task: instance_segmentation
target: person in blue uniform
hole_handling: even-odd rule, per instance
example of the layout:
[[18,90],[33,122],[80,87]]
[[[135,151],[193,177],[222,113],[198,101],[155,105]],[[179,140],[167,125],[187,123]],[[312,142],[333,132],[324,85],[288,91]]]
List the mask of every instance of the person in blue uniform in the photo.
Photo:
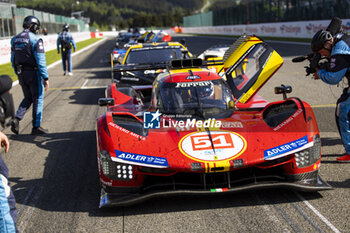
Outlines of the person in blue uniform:
[[76,45],[72,36],[68,31],[69,31],[69,26],[70,25],[67,24],[63,25],[62,33],[59,33],[57,40],[57,52],[59,53],[61,52],[63,73],[65,76],[67,71],[69,76],[72,76],[72,44],[73,46],[73,51],[74,53],[76,49]]
[[32,123],[33,127],[31,132],[33,135],[38,134],[43,134],[48,133],[48,130],[41,127],[43,114],[44,94],[44,90],[47,91],[49,87],[49,77],[46,65],[46,60],[43,42],[41,38],[36,35],[40,28],[40,22],[38,18],[34,16],[28,16],[24,18],[23,26],[24,30],[20,33],[11,39],[11,63],[18,77],[19,83],[22,89],[24,97],[19,106],[16,112],[15,117],[11,124],[11,129],[15,134],[19,134],[19,123],[23,118],[29,107],[33,104],[32,118],[33,117]]
[[[345,76],[348,81],[348,85],[350,80],[350,36],[340,33],[337,34],[333,37],[330,32],[323,30],[319,30],[314,36],[311,43],[312,52],[318,53],[322,56],[330,59],[329,69],[320,69],[316,68],[316,72],[314,75],[315,79],[320,79],[324,82],[331,85],[335,85],[341,82]],[[337,158],[337,162],[350,162],[350,91],[349,87],[343,88],[343,93],[337,101],[336,112],[336,119],[338,128],[343,144],[345,148],[346,154]]]
[[[7,167],[4,161],[0,155],[0,232],[8,233],[17,232],[16,223],[17,217],[16,202],[15,197],[9,184],[8,179],[9,172]],[[6,135],[0,132],[0,146],[4,147],[6,154],[9,150],[9,145],[10,147],[9,141]]]

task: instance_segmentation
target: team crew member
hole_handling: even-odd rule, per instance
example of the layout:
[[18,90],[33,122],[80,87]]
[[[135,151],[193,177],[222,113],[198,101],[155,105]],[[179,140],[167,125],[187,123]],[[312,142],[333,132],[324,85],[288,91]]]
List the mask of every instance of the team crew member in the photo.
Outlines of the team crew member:
[[16,73],[23,92],[24,98],[20,104],[16,113],[15,118],[12,122],[11,129],[15,134],[19,134],[19,121],[22,120],[29,107],[33,104],[32,121],[33,128],[31,134],[41,134],[48,133],[48,130],[41,127],[44,97],[44,88],[46,92],[49,87],[48,74],[47,70],[45,53],[42,39],[36,35],[40,28],[40,22],[38,18],[34,16],[27,16],[24,20],[23,25],[24,31],[15,36],[11,40],[11,59],[12,65]]
[[71,34],[67,31],[69,31],[69,26],[70,25],[66,24],[63,27],[62,32],[58,35],[57,42],[57,52],[60,53],[60,44],[61,46],[62,66],[63,67],[64,75],[66,75],[66,71],[68,70],[68,75],[70,76],[74,75],[72,73],[72,55],[71,57],[72,51],[72,44],[73,46],[74,53],[76,49],[76,45]]
[[[344,76],[348,79],[349,84],[350,70],[350,36],[339,33],[333,37],[330,32],[323,30],[319,30],[314,36],[312,40],[311,47],[313,51],[318,53],[322,56],[330,58],[330,70],[320,69],[316,69],[316,73],[314,75],[315,79],[320,79],[328,84],[335,85],[342,81]],[[336,118],[338,129],[340,133],[342,141],[346,151],[345,155],[337,158],[337,161],[342,162],[350,162],[350,100],[349,96],[350,91],[349,87],[343,89],[343,93],[337,101],[336,114]]]
[[[11,121],[15,118],[15,114],[13,98],[11,93],[12,83],[12,79],[7,75],[1,75],[0,78],[0,124],[3,128],[9,126],[8,122],[13,122]],[[10,119],[7,123],[8,118],[10,118]]]

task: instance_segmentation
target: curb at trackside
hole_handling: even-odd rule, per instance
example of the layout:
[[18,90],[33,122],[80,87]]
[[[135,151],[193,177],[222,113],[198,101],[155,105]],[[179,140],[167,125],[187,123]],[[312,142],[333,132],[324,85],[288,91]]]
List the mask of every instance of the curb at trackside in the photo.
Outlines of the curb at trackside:
[[[76,52],[72,53],[72,57],[77,55],[101,43],[105,40],[107,39],[104,38],[88,46],[83,48],[84,49],[79,50]],[[59,60],[47,66],[47,69],[50,69],[59,64],[63,61]],[[14,86],[18,85],[19,81],[17,79],[15,82],[14,80],[12,87],[14,87]]]

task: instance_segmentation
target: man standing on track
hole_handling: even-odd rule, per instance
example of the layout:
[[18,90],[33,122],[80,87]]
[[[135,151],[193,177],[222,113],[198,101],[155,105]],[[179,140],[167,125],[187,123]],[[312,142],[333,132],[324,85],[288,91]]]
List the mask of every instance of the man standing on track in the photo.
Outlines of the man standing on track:
[[39,31],[40,27],[40,22],[38,18],[34,16],[27,16],[24,20],[23,25],[24,31],[15,36],[11,40],[11,62],[23,91],[24,97],[18,108],[14,119],[11,124],[11,129],[15,134],[19,134],[19,121],[22,120],[29,107],[33,104],[33,119],[32,124],[33,126],[31,134],[43,134],[48,133],[48,130],[41,127],[44,96],[44,89],[48,91],[49,85],[48,76],[43,40],[36,35]]
[[70,25],[67,24],[63,25],[63,27],[62,32],[58,35],[57,42],[57,52],[60,53],[60,45],[61,47],[61,51],[62,61],[63,71],[64,71],[63,75],[66,75],[66,71],[68,70],[68,75],[70,76],[74,75],[72,73],[72,55],[71,57],[72,51],[72,44],[73,46],[73,51],[74,53],[76,49],[76,45],[71,34],[67,31],[69,31],[69,26]]

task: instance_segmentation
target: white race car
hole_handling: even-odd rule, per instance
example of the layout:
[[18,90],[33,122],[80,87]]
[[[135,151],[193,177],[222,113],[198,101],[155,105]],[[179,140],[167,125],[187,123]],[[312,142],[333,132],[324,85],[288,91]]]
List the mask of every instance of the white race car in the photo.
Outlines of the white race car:
[[206,50],[201,54],[197,57],[205,60],[206,60],[210,58],[223,57],[226,50],[231,46],[227,44],[220,44],[211,47]]

